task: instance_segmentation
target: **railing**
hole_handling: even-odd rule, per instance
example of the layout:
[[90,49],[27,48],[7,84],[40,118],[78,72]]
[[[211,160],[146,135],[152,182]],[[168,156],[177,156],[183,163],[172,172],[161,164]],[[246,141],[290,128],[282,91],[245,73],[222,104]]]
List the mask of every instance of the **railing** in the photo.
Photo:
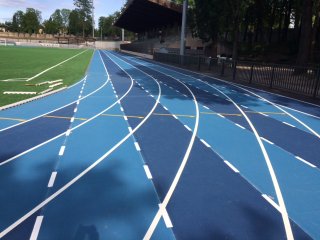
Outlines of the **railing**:
[[315,98],[320,98],[320,68],[314,67],[307,67],[283,65],[271,64],[256,63],[240,61],[236,61],[220,58],[211,58],[200,56],[182,56],[175,54],[169,54],[154,52],[154,60],[161,62],[177,65],[189,69],[208,72],[218,75],[227,80],[229,80],[251,84],[282,90]]

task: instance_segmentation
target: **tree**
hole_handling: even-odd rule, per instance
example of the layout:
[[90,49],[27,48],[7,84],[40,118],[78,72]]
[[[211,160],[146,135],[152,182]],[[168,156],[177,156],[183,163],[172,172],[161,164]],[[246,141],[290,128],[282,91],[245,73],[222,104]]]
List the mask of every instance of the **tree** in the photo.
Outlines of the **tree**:
[[12,30],[19,33],[24,30],[23,29],[24,15],[23,11],[18,10],[20,11],[15,12],[13,16],[12,23]]
[[35,33],[39,30],[40,23],[41,19],[41,12],[32,8],[27,8],[23,20],[23,27],[24,31],[30,34]]
[[67,9],[63,9],[61,10],[62,24],[64,32],[68,32],[69,21],[69,17],[71,12],[71,10]]
[[81,31],[81,26],[82,28],[80,21],[80,15],[78,11],[77,10],[73,10],[70,12],[69,19],[69,33],[74,35],[78,35]]
[[50,16],[49,20],[44,21],[43,26],[44,24],[45,30],[45,32],[48,34],[55,34],[59,32],[59,29],[57,25],[52,19]]
[[61,29],[62,32],[63,26],[63,20],[60,9],[57,9],[51,16],[50,18],[53,23],[54,26],[55,24],[55,27],[57,31],[56,30],[57,34]]
[[302,38],[300,38],[299,46],[299,50],[296,63],[298,64],[296,65],[305,65],[308,63],[310,55],[311,40],[312,34],[312,17],[313,1],[311,0],[304,0],[303,10],[302,14],[301,31]]
[[80,20],[82,26],[83,34],[83,38],[85,35],[85,31],[88,30],[90,24],[92,27],[93,23],[93,20],[91,14],[92,14],[93,6],[93,0],[74,0],[74,4],[77,8],[79,14]]

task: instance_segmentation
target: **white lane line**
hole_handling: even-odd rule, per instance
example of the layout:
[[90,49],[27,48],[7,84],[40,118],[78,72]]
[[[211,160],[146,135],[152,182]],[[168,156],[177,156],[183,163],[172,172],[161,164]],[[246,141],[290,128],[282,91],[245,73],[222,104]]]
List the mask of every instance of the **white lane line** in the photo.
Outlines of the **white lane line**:
[[205,140],[201,139],[200,140],[206,147],[211,148],[211,147]]
[[143,165],[147,178],[151,180],[152,179],[152,175],[150,170],[148,166],[147,165]]
[[165,224],[167,228],[172,228],[173,226],[170,218],[165,207],[164,208],[163,204],[159,204],[159,209],[160,213],[162,216],[164,220]]
[[242,129],[246,129],[246,128],[239,124],[234,124],[237,126]]
[[219,95],[217,94],[213,94],[214,96],[219,97]]
[[219,114],[216,115],[220,116],[218,117],[225,118],[223,115]]
[[144,90],[144,89],[143,85],[141,88]]
[[243,94],[249,97],[251,97],[251,95],[247,94]]
[[76,113],[78,109],[76,107],[74,110],[74,113]]
[[78,99],[77,104],[78,106],[80,102],[80,101]]
[[185,94],[183,94],[184,97],[189,97]]
[[79,95],[78,98],[79,100],[81,97],[81,95]]
[[153,95],[149,95],[153,98],[155,97]]
[[114,91],[113,91],[115,95],[116,93],[115,89]]
[[127,121],[128,121],[128,118],[125,116],[123,116],[124,120]]
[[236,173],[239,173],[239,170],[235,167],[228,161],[224,160],[225,164],[230,168]]
[[187,130],[192,131],[187,125],[184,125],[184,126]]
[[61,146],[59,153],[59,156],[63,156],[64,154],[65,149],[66,147],[65,146]]
[[146,89],[145,92],[149,93],[148,89],[147,91]]
[[[277,197],[281,211],[282,218],[285,229],[287,239],[289,240],[293,240],[294,239],[290,222],[286,207],[277,177],[274,170],[270,159],[268,154],[256,129],[251,121],[244,111],[233,101],[232,100],[233,103],[243,115],[250,126],[258,142],[265,159],[268,168]],[[219,79],[216,80],[220,80],[220,81],[239,88],[251,93],[250,91],[247,90],[238,86]],[[224,96],[228,97],[225,93],[221,91],[217,88],[207,83],[205,83],[220,92]],[[190,77],[196,79],[195,77],[178,72],[179,73],[186,76],[190,78]],[[320,136],[314,131],[310,128],[307,128],[315,134],[320,138]],[[299,121],[307,127],[304,123],[297,119],[297,121]],[[273,105],[275,103],[269,102]],[[201,74],[205,77],[206,75]],[[203,82],[202,80],[199,81]],[[252,93],[252,94],[257,95],[253,93]],[[168,68],[163,68],[166,69]],[[173,71],[176,72],[178,71]]]
[[67,138],[71,133],[71,129],[68,129],[66,133]]
[[285,122],[283,122],[284,124],[294,128],[295,128],[297,127],[289,123]]
[[37,216],[34,227],[33,228],[30,238],[30,240],[37,240],[40,230],[43,219],[43,216]]
[[128,127],[129,132],[131,133],[132,132],[132,128],[130,127]]
[[124,110],[121,106],[120,109],[123,113],[124,111]]
[[73,116],[70,121],[71,123],[74,122],[75,118]]
[[118,97],[117,93],[116,95],[115,95],[117,99]]
[[168,110],[168,108],[164,106],[163,107],[167,112]]
[[[133,80],[132,80],[129,88],[125,94],[118,100],[105,109],[103,110],[99,113],[87,120],[72,128],[71,131],[75,130],[88,123],[95,119],[115,106],[117,103],[120,104],[120,101],[127,96],[132,89],[133,87]],[[55,140],[66,134],[66,132],[64,132],[42,143],[23,152],[0,163],[0,166],[2,166],[26,154],[30,152]],[[104,62],[103,61],[101,57],[101,60],[104,66],[106,73],[109,74]],[[107,81],[103,86],[99,87],[101,88],[107,84]],[[112,79],[108,78],[108,82],[109,81]],[[91,95],[90,93],[88,96]],[[70,105],[69,103],[68,107]]]
[[248,109],[248,107],[244,105],[239,105],[242,107],[246,109]]
[[80,95],[82,95],[83,91],[82,89],[80,92]]
[[173,114],[172,116],[176,119],[178,119],[178,117],[177,116]]
[[210,110],[207,106],[203,106],[205,109]]
[[274,145],[274,143],[270,141],[269,140],[262,137],[260,137],[260,139],[272,145]]
[[258,113],[266,117],[268,117],[270,116],[264,113],[260,112]]
[[312,167],[312,168],[316,168],[316,166],[307,161],[300,157],[299,156],[295,156],[295,158],[304,163]]
[[49,180],[47,188],[48,187],[49,188],[53,187],[57,174],[57,172],[52,172],[51,176]]
[[141,149],[138,142],[134,142],[135,147],[137,151],[141,151]]
[[[102,156],[88,167],[58,190],[51,195],[31,210],[23,216],[17,220],[1,232],[0,233],[0,239],[2,238],[18,226],[35,213],[41,209],[60,195],[84,176],[98,165],[117,149],[126,141],[131,137],[133,133],[137,131],[150,117],[153,114],[159,103],[161,95],[161,88],[157,81],[153,78],[156,83],[157,83],[159,92],[158,97],[154,105],[148,114],[136,127],[131,134],[128,134],[116,144],[108,151]],[[133,80],[131,86],[125,95],[129,93],[133,85]],[[125,72],[130,76],[126,71],[122,69]]]
[[281,209],[279,205],[274,202],[268,195],[264,194],[262,194],[262,197],[268,202],[277,210],[281,213]]

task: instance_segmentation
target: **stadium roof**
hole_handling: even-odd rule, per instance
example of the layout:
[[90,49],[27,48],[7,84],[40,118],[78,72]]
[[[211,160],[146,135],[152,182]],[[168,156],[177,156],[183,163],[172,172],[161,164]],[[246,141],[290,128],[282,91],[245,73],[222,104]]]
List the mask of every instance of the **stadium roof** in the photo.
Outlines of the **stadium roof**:
[[116,26],[130,31],[139,33],[147,31],[152,29],[170,25],[177,22],[181,23],[182,13],[182,6],[173,2],[165,0],[132,0],[129,1],[119,17],[114,24]]

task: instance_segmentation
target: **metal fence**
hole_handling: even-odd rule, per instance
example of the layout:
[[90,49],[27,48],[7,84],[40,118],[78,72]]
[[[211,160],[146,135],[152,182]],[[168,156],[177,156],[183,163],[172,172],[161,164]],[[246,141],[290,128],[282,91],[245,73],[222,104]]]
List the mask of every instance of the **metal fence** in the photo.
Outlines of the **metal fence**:
[[220,75],[223,79],[251,84],[282,90],[315,98],[320,98],[320,68],[314,67],[304,67],[284,65],[270,64],[256,63],[240,61],[232,61],[227,59],[217,58],[211,58],[200,56],[182,56],[175,54],[169,54],[154,52],[154,60],[161,62],[177,65],[188,69],[213,73],[215,75]]

